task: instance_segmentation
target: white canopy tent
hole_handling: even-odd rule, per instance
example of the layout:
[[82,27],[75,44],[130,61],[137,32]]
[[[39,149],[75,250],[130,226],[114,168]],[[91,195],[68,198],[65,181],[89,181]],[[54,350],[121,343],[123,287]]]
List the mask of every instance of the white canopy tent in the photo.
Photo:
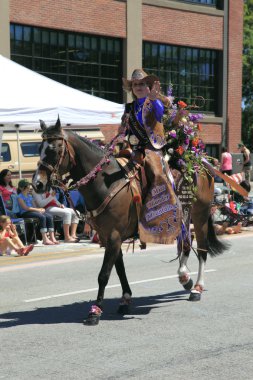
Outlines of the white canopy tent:
[[40,119],[44,120],[46,124],[54,124],[59,114],[62,125],[70,124],[75,125],[119,124],[121,116],[123,112],[123,105],[119,104],[96,97],[74,89],[50,79],[24,67],[0,55],[0,81],[1,87],[0,110],[0,124],[7,126],[20,125],[20,129],[25,125],[38,127]]
[[19,130],[38,130],[40,126],[39,121],[41,119],[48,125],[53,125],[56,121],[59,115],[62,125],[81,126],[98,126],[102,124],[120,124],[121,116],[123,112],[123,105],[119,104],[96,97],[74,89],[50,79],[24,67],[0,55],[0,84],[1,88],[0,107],[0,156],[1,154],[2,134],[4,130],[15,130],[19,135]]

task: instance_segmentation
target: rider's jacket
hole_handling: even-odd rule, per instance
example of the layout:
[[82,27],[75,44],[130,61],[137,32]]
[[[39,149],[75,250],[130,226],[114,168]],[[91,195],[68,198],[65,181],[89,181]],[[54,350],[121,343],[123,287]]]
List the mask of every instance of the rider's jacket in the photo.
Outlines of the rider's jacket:
[[154,150],[161,149],[165,145],[164,130],[162,122],[162,118],[164,111],[164,106],[161,100],[157,99],[153,101],[148,98],[143,98],[135,100],[131,103],[127,103],[125,107],[125,111],[122,119],[122,123],[126,128],[126,135],[128,140],[130,144],[133,149],[141,149],[145,148]]

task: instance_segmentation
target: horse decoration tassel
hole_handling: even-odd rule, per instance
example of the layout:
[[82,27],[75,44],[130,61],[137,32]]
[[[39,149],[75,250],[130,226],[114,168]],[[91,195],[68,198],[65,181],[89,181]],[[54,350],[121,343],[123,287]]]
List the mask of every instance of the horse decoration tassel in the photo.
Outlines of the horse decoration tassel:
[[136,194],[138,195],[134,195],[133,198],[133,202],[136,203],[141,203],[142,199],[141,201],[141,197],[140,194]]

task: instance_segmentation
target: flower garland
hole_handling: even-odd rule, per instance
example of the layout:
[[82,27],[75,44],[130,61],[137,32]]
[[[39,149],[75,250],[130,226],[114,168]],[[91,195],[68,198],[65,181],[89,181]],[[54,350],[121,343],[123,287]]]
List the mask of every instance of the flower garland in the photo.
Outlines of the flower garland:
[[203,158],[208,159],[204,151],[205,146],[198,133],[202,131],[202,127],[199,121],[203,118],[203,114],[190,113],[190,109],[194,106],[188,106],[185,102],[181,101],[174,105],[174,98],[172,95],[172,86],[170,86],[168,92],[168,97],[170,101],[170,108],[167,108],[163,118],[163,121],[167,143],[165,149],[168,160],[171,167],[179,170],[183,175],[188,184],[189,190],[191,192],[194,200],[197,190],[197,188],[194,183],[194,177],[196,173],[200,174],[207,170],[206,169],[203,164]]
[[78,188],[81,186],[87,185],[91,180],[95,180],[95,177],[96,179],[98,173],[102,171],[105,164],[109,165],[111,161],[110,156],[112,156],[116,145],[119,141],[123,140],[124,136],[124,134],[120,133],[114,137],[110,142],[110,143],[105,146],[104,149],[105,154],[99,162],[86,176],[82,178],[76,183],[76,187]]

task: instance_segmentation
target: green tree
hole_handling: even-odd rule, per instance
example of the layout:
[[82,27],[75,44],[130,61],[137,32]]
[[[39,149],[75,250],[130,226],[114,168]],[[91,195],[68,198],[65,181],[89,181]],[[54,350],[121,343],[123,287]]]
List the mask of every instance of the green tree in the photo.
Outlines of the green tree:
[[243,85],[242,92],[243,100],[244,104],[242,112],[242,139],[244,143],[252,149],[253,147],[253,143],[252,139],[253,135],[253,0],[245,0],[244,5],[244,21],[243,44]]

